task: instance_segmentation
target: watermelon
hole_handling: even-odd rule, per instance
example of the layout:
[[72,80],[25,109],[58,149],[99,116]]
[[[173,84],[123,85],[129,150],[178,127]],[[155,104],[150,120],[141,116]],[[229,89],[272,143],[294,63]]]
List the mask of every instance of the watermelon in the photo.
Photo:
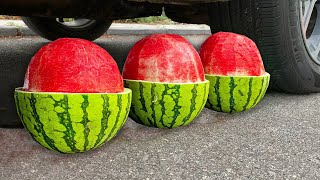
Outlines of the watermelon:
[[154,34],[142,39],[133,46],[129,53],[123,69],[123,79],[139,80],[153,82],[187,83],[205,82],[204,70],[199,55],[192,45],[184,38],[178,35],[170,34]]
[[263,62],[259,50],[254,42],[250,39],[245,36],[233,33],[225,32],[219,32],[209,37],[202,45],[200,49],[200,55],[204,68],[205,74],[217,75],[224,76],[260,76],[266,74]]
[[103,92],[116,93],[124,91],[123,80],[116,62],[115,61],[108,52],[99,46],[87,40],[72,38],[61,38],[42,47],[34,56],[29,64],[25,78],[24,89],[28,91],[39,92],[57,92],[90,93],[99,93]]
[[133,91],[132,104],[131,110],[129,116],[131,118],[138,123],[151,127],[164,128],[174,128],[187,125],[193,121],[200,113],[204,107],[208,96],[209,82],[207,81],[196,83],[168,83],[148,82],[133,80],[125,80],[125,86],[129,88]]
[[39,50],[32,59],[28,67],[23,88],[16,89],[15,94],[16,105],[18,114],[24,126],[36,141],[46,148],[63,153],[73,153],[84,152],[98,147],[109,140],[114,137],[125,122],[128,116],[130,108],[132,96],[132,91],[124,88],[121,74],[116,63],[110,55],[102,48],[89,41],[80,39],[63,38],[50,43]]
[[208,99],[206,107],[216,111],[229,113],[242,112],[255,107],[261,100],[264,96],[269,85],[270,79],[270,75],[265,71],[262,59],[259,51],[255,43],[250,39],[242,35],[226,32],[219,32],[209,37],[202,45],[200,49],[200,56],[202,60],[206,76],[206,77],[210,82],[210,87]]
[[36,92],[31,92],[18,88],[15,92],[15,99],[18,114],[24,126],[36,141],[46,148],[63,153],[73,153],[84,152],[96,148],[100,146],[114,137],[125,123],[129,113],[131,102],[131,89],[126,89],[120,93],[58,93]]
[[199,114],[204,107],[208,95],[209,87],[209,82],[205,80],[204,72],[200,58],[197,52],[194,48],[187,40],[180,36],[171,34],[156,34],[147,37],[141,40],[134,45],[129,54],[125,63],[123,71],[123,76],[125,80],[125,87],[129,88],[133,91],[132,104],[129,116],[136,122],[147,126],[159,128],[175,128],[181,126],[187,125],[193,121]]
[[256,77],[252,76],[224,76],[206,75],[206,79],[210,80],[209,96],[206,105],[207,108],[212,109],[219,112],[233,113],[238,112],[242,112],[252,108],[258,104],[264,96],[268,87],[270,79],[270,74],[264,74],[266,75]]

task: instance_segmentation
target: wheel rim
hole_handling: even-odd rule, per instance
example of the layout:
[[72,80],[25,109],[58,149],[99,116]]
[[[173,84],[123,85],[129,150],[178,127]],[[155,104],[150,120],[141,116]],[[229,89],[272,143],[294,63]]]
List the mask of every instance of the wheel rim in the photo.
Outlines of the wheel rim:
[[66,18],[57,18],[56,21],[62,25],[69,28],[74,29],[80,29],[85,28],[90,26],[96,22],[96,20],[86,19],[82,19]]
[[300,2],[300,16],[301,28],[305,45],[309,54],[313,61],[320,65],[320,0],[299,0]]

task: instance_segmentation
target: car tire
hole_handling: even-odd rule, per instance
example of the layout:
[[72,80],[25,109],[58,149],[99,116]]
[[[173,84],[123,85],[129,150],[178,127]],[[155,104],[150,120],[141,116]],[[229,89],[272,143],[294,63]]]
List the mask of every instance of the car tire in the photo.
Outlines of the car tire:
[[[315,59],[312,57],[308,48],[308,44],[304,35],[301,24],[303,17],[301,14],[302,10],[303,0],[232,0],[228,2],[213,3],[209,8],[210,24],[212,33],[223,31],[227,31],[242,34],[247,36],[255,41],[260,50],[266,67],[266,71],[271,74],[271,87],[278,90],[291,93],[311,93],[320,91],[320,56],[318,53]],[[307,27],[312,34],[316,27]]]
[[62,23],[58,22],[56,18],[31,17],[22,17],[22,19],[27,26],[33,31],[40,36],[49,40],[55,40],[59,38],[67,37],[74,38],[79,38],[86,39],[92,41],[100,37],[101,36],[108,30],[112,23],[112,21],[108,20],[88,20],[87,23],[82,24],[78,26],[69,26]]

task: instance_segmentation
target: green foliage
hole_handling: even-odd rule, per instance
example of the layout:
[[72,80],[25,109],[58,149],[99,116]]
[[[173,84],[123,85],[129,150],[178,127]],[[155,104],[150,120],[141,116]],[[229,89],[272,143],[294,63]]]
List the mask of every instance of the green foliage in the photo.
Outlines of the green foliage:
[[149,24],[172,24],[175,22],[173,21],[163,14],[160,16],[153,16],[137,18],[121,20],[114,21],[116,22],[121,23],[132,23]]

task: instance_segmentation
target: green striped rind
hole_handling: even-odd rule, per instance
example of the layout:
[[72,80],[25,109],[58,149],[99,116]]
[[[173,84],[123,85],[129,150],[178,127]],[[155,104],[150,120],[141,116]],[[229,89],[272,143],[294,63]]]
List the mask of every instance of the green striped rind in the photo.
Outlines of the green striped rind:
[[210,81],[209,97],[207,102],[206,107],[212,109],[216,111],[229,113],[242,112],[252,108],[258,104],[264,96],[269,85],[270,76],[267,72],[266,75],[260,76],[222,76],[206,75],[206,79]]
[[69,153],[84,152],[98,147],[115,136],[127,119],[130,109],[132,93],[130,89],[127,89],[122,93],[113,94],[105,93],[100,94],[96,93],[89,94],[63,93],[39,93],[22,91],[21,89],[16,89],[15,94],[16,105],[19,116],[23,124],[35,140],[45,147],[63,153]]
[[131,111],[129,115],[134,121],[147,126],[161,128],[174,128],[186,125],[192,122],[200,113],[204,107],[209,93],[209,81],[197,83],[183,84],[155,83],[143,81],[125,80],[125,86],[133,91]]

